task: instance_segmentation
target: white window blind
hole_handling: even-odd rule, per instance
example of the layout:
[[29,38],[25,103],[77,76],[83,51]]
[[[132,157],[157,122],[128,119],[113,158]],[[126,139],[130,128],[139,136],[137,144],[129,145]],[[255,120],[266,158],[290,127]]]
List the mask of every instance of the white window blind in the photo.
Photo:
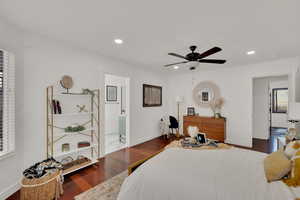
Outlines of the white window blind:
[[0,156],[2,156],[13,151],[15,147],[15,66],[14,55],[11,54],[3,50],[0,50]]

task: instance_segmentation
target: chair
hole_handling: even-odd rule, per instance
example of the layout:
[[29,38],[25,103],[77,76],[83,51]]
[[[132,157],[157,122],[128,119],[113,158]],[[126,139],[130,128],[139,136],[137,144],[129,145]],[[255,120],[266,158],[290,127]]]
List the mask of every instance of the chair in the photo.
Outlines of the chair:
[[174,134],[173,129],[178,130],[179,131],[178,127],[179,128],[178,122],[176,118],[172,116],[169,116],[170,126],[169,124],[169,129],[171,129],[171,133]]

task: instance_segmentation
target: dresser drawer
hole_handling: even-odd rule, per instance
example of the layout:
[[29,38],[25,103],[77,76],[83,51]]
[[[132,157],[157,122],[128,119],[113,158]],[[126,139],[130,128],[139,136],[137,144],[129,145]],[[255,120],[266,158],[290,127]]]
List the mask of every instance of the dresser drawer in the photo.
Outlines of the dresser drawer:
[[188,134],[187,130],[189,126],[196,126],[198,127],[200,132],[204,132],[208,138],[218,140],[223,142],[226,136],[226,120],[222,118],[218,118],[218,119],[210,117],[192,116],[184,116],[184,120],[183,125],[184,135],[188,136]]

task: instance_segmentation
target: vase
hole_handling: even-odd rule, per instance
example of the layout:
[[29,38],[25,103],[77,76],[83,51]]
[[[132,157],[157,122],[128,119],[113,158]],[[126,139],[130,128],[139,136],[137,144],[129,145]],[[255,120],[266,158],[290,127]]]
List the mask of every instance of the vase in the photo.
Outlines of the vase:
[[221,114],[219,113],[215,113],[214,116],[216,118],[221,118]]

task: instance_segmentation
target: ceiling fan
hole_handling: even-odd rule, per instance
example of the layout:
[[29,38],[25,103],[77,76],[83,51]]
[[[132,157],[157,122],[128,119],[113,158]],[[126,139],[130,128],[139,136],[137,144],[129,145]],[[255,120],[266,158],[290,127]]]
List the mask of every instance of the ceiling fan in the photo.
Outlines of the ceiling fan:
[[[168,53],[168,55],[174,56],[180,58],[185,59],[185,61],[175,63],[164,65],[166,67],[181,64],[192,62],[206,63],[217,64],[223,64],[227,61],[226,60],[212,59],[203,59],[222,50],[220,47],[214,47],[200,54],[201,53],[195,52],[197,46],[190,46],[190,50],[193,51],[185,56],[184,56],[174,53]],[[190,67],[190,70],[195,70],[196,68],[197,67],[194,66]]]

